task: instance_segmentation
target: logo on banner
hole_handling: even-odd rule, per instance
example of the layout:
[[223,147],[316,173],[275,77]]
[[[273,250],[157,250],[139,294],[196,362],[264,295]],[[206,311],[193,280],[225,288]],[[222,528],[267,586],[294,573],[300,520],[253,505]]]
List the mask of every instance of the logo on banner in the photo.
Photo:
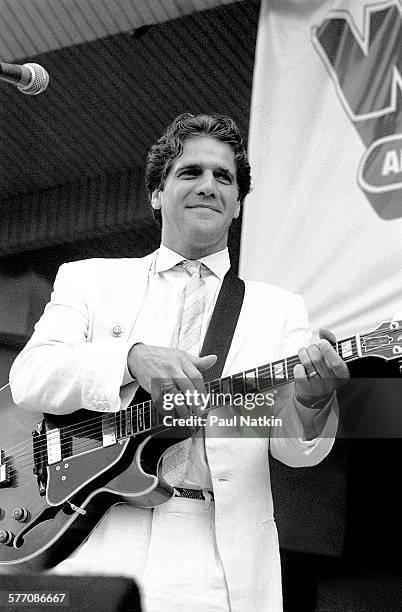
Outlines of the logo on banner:
[[364,8],[363,30],[359,30],[349,10],[333,10],[321,24],[313,29],[313,42],[325,64],[335,85],[337,94],[366,148],[366,152],[361,160],[357,176],[358,184],[379,216],[385,219],[402,218],[402,6],[399,0],[377,3],[368,3]]

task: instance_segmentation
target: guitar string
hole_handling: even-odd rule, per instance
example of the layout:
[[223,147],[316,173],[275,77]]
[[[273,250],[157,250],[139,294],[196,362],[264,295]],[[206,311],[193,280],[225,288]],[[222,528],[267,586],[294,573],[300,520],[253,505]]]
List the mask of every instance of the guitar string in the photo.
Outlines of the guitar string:
[[[266,371],[268,374],[269,386],[263,390],[260,383],[258,388],[253,388],[253,392],[266,391],[270,388],[291,382],[294,378],[293,369],[289,376],[289,368],[300,362],[298,357],[294,356],[287,359],[281,360],[249,370],[239,375],[230,376],[223,379],[219,379],[206,383],[206,388],[212,390],[213,384],[218,385],[222,390],[222,382],[228,381],[232,389],[234,389],[234,384],[241,383],[246,384],[247,380],[247,374],[249,375],[253,372],[257,379],[263,377]],[[119,416],[120,424],[116,420],[116,415],[131,412],[131,416],[127,419],[131,424],[131,431],[128,435],[130,436],[150,431],[153,427],[132,431],[133,417],[132,410],[135,408],[138,429],[139,416],[143,421],[151,417],[151,411],[146,413],[145,408],[152,408],[150,401],[140,404],[132,405],[123,410],[116,413],[110,413],[111,421],[114,416],[115,422],[111,424],[117,431],[128,424],[122,422],[121,416]],[[104,419],[105,413],[96,415],[93,419],[89,419],[78,425],[65,426],[62,431],[64,435],[94,435],[100,433],[103,429]],[[96,445],[92,442],[85,441],[84,443],[75,442],[74,449],[83,452],[83,448],[95,449],[104,447],[100,442]],[[27,457],[27,455],[15,455],[8,459],[6,458],[2,465],[6,465],[16,462],[17,459],[22,459]],[[43,442],[35,447],[35,452],[40,452],[47,448],[47,442]],[[98,430],[88,428],[88,423],[101,420],[102,421],[97,423]],[[282,374],[284,370],[288,375],[283,380],[279,380],[278,372],[279,370]],[[9,454],[11,449],[20,447],[23,450],[24,441],[5,452]],[[61,441],[61,448],[67,444],[65,441]],[[212,408],[222,405],[218,404]],[[247,389],[242,389],[245,393]],[[220,390],[218,393],[224,393]]]
[[[10,457],[7,462],[3,462],[14,469],[9,471],[9,477],[17,473],[16,467],[18,466],[20,472],[23,471],[26,465],[30,470],[33,466],[25,460],[29,459],[30,460],[33,453],[31,452],[23,454],[16,457],[15,455]],[[73,457],[86,451],[91,450],[96,450],[104,448],[103,443],[99,440],[85,440],[79,439],[74,441],[73,446]],[[123,436],[123,438],[131,437],[150,431],[150,427],[146,427],[135,432],[128,432],[127,436]],[[63,451],[65,448],[70,446],[71,442],[69,441],[61,440],[60,447],[61,455],[63,456]],[[94,427],[91,431],[91,435],[96,434],[101,434],[103,430],[100,426],[97,430]],[[71,458],[69,455],[64,457],[60,461],[65,461]],[[117,426],[115,430],[119,429]]]
[[[293,370],[285,381],[275,381],[272,385],[272,378],[278,377],[278,373],[274,371],[280,369],[275,366],[280,366],[281,371],[286,370],[300,362],[298,356],[293,356],[286,359],[279,360],[253,369],[248,370],[242,373],[207,382],[205,387],[210,388],[217,385],[222,389],[222,384],[228,381],[231,387],[233,387],[233,382],[241,381],[245,382],[247,377],[244,375],[255,372],[257,380],[264,377],[265,371],[270,374],[266,377],[270,384],[264,389],[253,389],[257,392],[261,390],[265,391],[278,385],[293,381]],[[149,400],[135,405],[130,405],[122,411],[109,414],[114,415],[119,414],[119,412],[127,412],[131,409],[136,408],[144,408],[151,403]],[[69,426],[64,426],[63,433],[75,434],[78,430],[76,424]],[[98,414],[93,419],[89,419],[82,423],[78,424],[78,428],[83,427],[92,421],[96,420],[102,415]],[[12,447],[4,452],[8,453],[26,442],[22,442]],[[356,348],[357,342],[355,336],[349,339]],[[100,413],[103,415],[107,413]]]
[[[106,422],[106,427],[112,426],[118,435],[120,428],[115,416],[120,413],[110,413],[109,417],[110,423],[107,422],[104,414],[95,415],[97,416],[87,422],[96,421],[96,427],[89,428],[85,427],[78,427],[74,428],[70,426],[66,428],[73,435],[83,434],[92,435],[101,435],[103,432],[103,424]],[[8,465],[15,464],[21,465],[21,460],[25,460],[29,455],[30,459],[34,452],[39,453],[48,447],[47,441],[37,445],[34,451],[31,449],[32,441],[26,440],[25,449],[19,448],[20,451],[29,449],[28,453],[13,455],[5,460],[2,465]],[[91,448],[103,448],[103,444],[99,441],[83,440],[74,441],[74,450],[82,452],[86,449]],[[130,408],[141,408],[141,420],[145,422],[147,418],[151,419],[151,411],[145,409],[151,407],[151,401],[140,404],[131,406],[120,412],[131,412]],[[127,432],[129,437],[135,435],[149,431],[150,427],[140,428],[137,422],[137,431]],[[72,442],[60,440],[60,445],[61,449]],[[131,422],[136,421],[134,417]],[[17,472],[14,469],[13,473]]]
[[[110,415],[111,419],[114,416],[119,414],[119,412],[127,412],[133,408],[142,409],[146,407],[152,403],[149,399],[148,401],[137,404],[130,405],[125,409],[121,411],[114,413],[98,413],[92,418],[76,424],[64,426],[62,427],[63,433],[67,432],[68,434],[73,435],[85,432],[85,426],[88,424],[95,423],[100,420],[103,416]],[[5,451],[6,454],[10,454],[10,452],[27,443],[32,444],[32,438],[31,438],[11,447]],[[47,447],[47,441],[42,445]],[[53,430],[48,430],[47,434],[48,433]],[[46,435],[44,433],[39,435]],[[57,427],[52,429],[58,429]]]
[[[4,462],[4,464],[12,465],[13,469],[8,473],[9,477],[16,474],[16,473],[25,471],[25,467],[30,470],[32,467],[29,460],[31,459],[32,452],[30,448],[29,453],[22,454],[18,456],[14,455]],[[79,439],[78,441],[74,441],[73,448],[74,456],[90,450],[97,450],[103,448],[102,442],[97,440],[85,440]],[[82,428],[85,433],[89,433],[92,435],[101,435],[103,430],[102,422],[98,422],[97,427],[93,427],[85,432],[85,428]],[[110,415],[110,425],[112,425],[117,432],[120,428],[114,418],[115,414],[114,413]],[[66,440],[60,440],[60,450],[62,455],[65,448],[71,444],[71,442]],[[136,431],[128,432],[129,437],[135,435],[149,431],[149,426]],[[144,423],[148,418],[151,419],[151,411],[147,412],[143,410],[142,414]],[[36,447],[34,452],[39,452],[45,448],[47,448],[47,443],[43,443],[40,448]],[[59,461],[66,461],[70,457],[66,456]],[[103,418],[98,415],[98,419]]]
[[[114,413],[110,413],[110,424],[106,421],[105,417],[107,413],[98,414],[92,418],[78,424],[69,425],[61,428],[60,435],[77,435],[92,435],[99,434],[102,430],[102,425],[106,427],[111,426],[118,430],[126,425],[129,420],[131,423],[131,430],[130,435],[137,434],[149,430],[149,427],[139,427],[139,420],[145,421],[151,417],[152,402],[148,401],[140,404],[132,405],[121,411]],[[41,453],[48,445],[47,440],[37,444],[35,448],[35,452]],[[292,374],[287,379],[281,380],[277,380],[275,386],[291,382],[293,379]],[[232,388],[237,383],[245,383],[244,379],[239,378],[231,381]],[[260,390],[265,391],[273,387],[271,378],[269,378],[269,384],[265,389],[260,385]],[[270,366],[263,366],[257,370],[264,376],[264,370],[270,370]],[[215,381],[212,381],[205,386],[211,387]],[[13,460],[17,459],[20,455],[13,454]],[[8,455],[12,449],[22,445],[21,444],[6,451]],[[120,414],[125,414],[124,420],[124,424]],[[218,403],[213,407],[218,407],[224,405]],[[253,392],[259,392],[254,387]],[[91,425],[95,423],[96,429]],[[29,439],[27,443],[33,443]],[[129,419],[126,415],[130,413]],[[242,391],[247,392],[243,388]],[[121,421],[118,424],[117,420]],[[135,410],[133,415],[133,408]],[[218,391],[218,393],[224,394]],[[48,433],[53,430],[49,430]]]
[[[74,449],[75,455],[71,456],[73,458],[79,454],[90,451],[95,450],[99,450],[105,448],[100,441],[92,440],[81,440],[74,442]],[[21,474],[24,472],[32,470],[32,465],[30,461],[26,461],[29,455],[21,455],[18,462],[13,462],[14,458],[11,456],[9,463],[13,463],[18,464],[18,470],[14,469],[10,470],[8,474],[10,478],[15,475]],[[72,458],[68,456],[55,463],[59,463],[63,461],[67,461]],[[136,435],[144,432],[139,431]],[[62,451],[63,444],[61,444],[61,449]]]
[[[222,389],[222,383],[228,382],[233,389],[233,382],[241,382],[245,383],[247,380],[246,374],[255,373],[257,380],[264,377],[264,373],[268,372],[267,380],[269,381],[269,386],[264,389],[253,389],[254,393],[260,390],[266,391],[270,388],[293,381],[293,371],[289,374],[285,380],[280,380],[276,381],[272,379],[278,378],[277,370],[288,372],[288,368],[300,363],[298,356],[293,356],[286,359],[279,360],[271,363],[248,370],[242,373],[207,382],[205,387],[210,388],[217,385]],[[68,433],[73,434],[79,431],[79,427],[83,427],[107,413],[103,413],[96,415],[93,419],[89,419],[81,423],[63,427],[63,433]],[[144,408],[152,402],[149,400],[135,405],[130,405],[122,411],[109,414],[114,415],[119,414],[119,412],[127,412],[135,408]],[[11,447],[5,452],[9,454],[13,450],[24,444],[28,440]],[[357,346],[356,337],[352,337],[345,340],[350,340],[355,349]],[[338,342],[336,348],[338,352]],[[222,391],[217,393],[223,393]]]
[[[19,472],[21,473],[32,468],[30,461],[32,453],[18,456],[14,456],[4,463],[14,464],[13,469],[9,473],[9,477],[11,477]],[[93,440],[80,440],[74,441],[73,448],[73,457],[81,453],[104,448],[101,441]],[[128,437],[129,437],[150,431],[150,427],[145,427],[145,429],[139,429],[135,432],[128,433]],[[61,455],[63,456],[63,450],[72,443],[61,439],[60,446]],[[90,431],[91,434],[101,434],[103,430],[102,431],[101,423],[97,429],[93,428]],[[70,454],[62,458],[59,462],[69,460]],[[150,418],[150,413],[143,413],[144,421],[148,415]],[[114,425],[115,429],[119,429],[115,422],[111,424]],[[41,447],[48,446],[45,443]],[[37,453],[37,448],[35,450]]]
[[[15,455],[15,454],[8,457],[3,463],[3,465],[10,466],[21,466],[23,461],[28,457],[30,459],[34,457],[34,454],[39,454],[48,448],[47,442],[44,442],[36,446],[34,450],[32,447],[32,442],[29,442],[25,445],[26,449],[20,449],[20,451],[28,451]],[[78,441],[74,441],[74,450],[76,455],[87,447],[91,446],[100,448],[104,447],[101,441],[93,440],[86,440],[78,439]],[[82,435],[86,434],[89,435],[101,435],[103,431],[102,423],[99,423],[99,425],[80,434]],[[71,444],[71,441],[60,440],[60,450],[62,451],[67,446]],[[115,425],[111,419],[111,426]],[[67,459],[66,457],[60,460],[61,461]]]
[[[86,420],[77,424],[67,425],[63,427],[63,433],[73,435],[79,433],[84,433],[90,431],[85,428],[93,422],[97,421],[103,416],[108,413],[99,413],[91,419]],[[136,407],[138,413],[138,409],[148,408],[151,402],[145,402],[129,406],[125,409],[121,411],[114,413],[110,413],[110,415],[112,417],[119,414],[119,412],[126,412],[126,413]],[[12,447],[5,452],[8,453],[24,443],[21,443]],[[215,382],[219,382],[219,378],[217,381],[212,381],[206,384],[211,387]],[[265,370],[266,366],[262,366],[259,370]],[[43,445],[47,445],[46,443]]]
[[[89,419],[83,423],[76,425],[67,426],[63,428],[62,434],[79,435],[98,435],[102,433],[103,429],[102,424],[106,427],[112,426],[118,435],[119,430],[125,429],[127,436],[135,435],[152,430],[152,426],[139,428],[138,423],[140,419],[145,423],[146,419],[151,419],[151,409],[148,413],[147,408],[152,408],[150,401],[139,404],[130,406],[126,409],[117,413],[110,413],[110,423],[105,422],[105,413],[96,415],[93,419]],[[104,447],[100,442],[82,441],[75,441],[74,446],[75,455],[79,453],[77,451],[83,452],[87,449],[95,449]],[[17,459],[25,459],[28,455],[14,455],[9,459],[3,462],[5,465],[18,462]],[[39,444],[35,448],[35,452],[39,453],[48,447],[47,441]],[[292,379],[293,371],[288,379],[280,380],[276,380],[276,386],[290,382]],[[258,376],[265,370],[272,372],[269,365],[258,368],[254,371],[258,370]],[[60,444],[61,450],[72,443],[61,439]],[[129,419],[125,418],[125,423],[122,422],[121,414],[131,413]],[[232,387],[238,382],[246,382],[239,377],[237,381],[232,379]],[[127,420],[131,422],[131,432],[126,430]],[[88,423],[92,423],[96,421],[96,428],[88,428]],[[272,379],[270,376],[268,389],[262,389],[265,391],[272,387]],[[283,360],[271,365],[280,364],[282,369],[284,365]],[[136,420],[136,431],[133,431],[133,422]],[[131,410],[135,408],[137,414],[133,415]],[[215,381],[206,384],[210,388]],[[217,404],[211,408],[217,407],[224,404]],[[287,363],[288,367],[293,364]],[[120,421],[118,424],[117,419]]]

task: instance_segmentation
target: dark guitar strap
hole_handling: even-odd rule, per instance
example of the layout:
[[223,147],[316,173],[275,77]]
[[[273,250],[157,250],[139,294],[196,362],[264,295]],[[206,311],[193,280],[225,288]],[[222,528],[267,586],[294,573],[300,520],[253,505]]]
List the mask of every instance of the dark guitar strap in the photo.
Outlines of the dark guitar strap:
[[241,309],[244,297],[245,289],[245,282],[239,278],[232,268],[230,268],[224,278],[206,334],[200,354],[200,356],[205,356],[210,354],[214,354],[218,357],[216,363],[210,369],[205,371],[204,380],[208,381],[220,379],[230,347]]

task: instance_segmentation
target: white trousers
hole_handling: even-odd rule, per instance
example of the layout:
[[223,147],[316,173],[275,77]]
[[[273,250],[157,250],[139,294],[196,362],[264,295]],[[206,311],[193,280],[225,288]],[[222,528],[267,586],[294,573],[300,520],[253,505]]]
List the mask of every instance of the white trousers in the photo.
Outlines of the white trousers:
[[132,507],[124,504],[112,508],[82,546],[69,558],[53,569],[51,573],[77,575],[81,574],[118,575],[134,578],[141,588],[143,612],[224,612],[230,612],[230,604],[224,571],[216,545],[214,511],[214,502],[173,497],[170,501],[153,510]]

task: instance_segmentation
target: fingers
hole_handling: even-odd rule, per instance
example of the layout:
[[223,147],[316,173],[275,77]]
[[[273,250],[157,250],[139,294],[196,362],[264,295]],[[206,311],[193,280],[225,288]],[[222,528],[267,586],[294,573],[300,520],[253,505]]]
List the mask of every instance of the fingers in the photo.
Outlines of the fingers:
[[305,370],[307,377],[315,372],[317,372],[322,379],[328,374],[327,364],[318,345],[317,344],[313,344],[306,348],[304,347],[299,350],[298,354],[301,364]]
[[215,355],[206,355],[208,356],[200,357],[193,357],[193,361],[194,365],[198,368],[198,370],[202,371],[206,370],[210,368],[215,364],[217,360],[217,356]]
[[320,330],[320,334],[321,338],[315,344],[311,344],[308,348],[304,347],[300,349],[298,355],[301,363],[294,367],[294,375],[296,382],[295,393],[304,398],[313,398],[323,396],[331,392],[337,387],[344,383],[349,377],[349,372],[345,362],[341,359],[332,345],[335,341],[335,336],[328,330]]
[[174,381],[177,392],[185,397],[185,404],[176,406],[177,411],[181,417],[187,417],[190,410],[190,414],[196,413],[197,401],[199,394],[205,392],[204,384],[201,373],[190,362],[183,360],[180,373],[174,377]]
[[320,328],[319,331],[319,338],[328,340],[331,344],[336,344],[336,338],[334,333],[330,330],[324,328]]
[[298,354],[301,363],[306,371],[307,375],[315,371],[322,377],[338,378],[348,377],[348,369],[346,364],[339,356],[328,340],[324,339],[320,339],[316,344],[312,344],[307,348],[301,348]]
[[341,358],[329,342],[325,339],[320,339],[317,344],[325,361],[329,374],[329,375],[333,374],[335,378],[349,378],[349,372],[346,364]]
[[[311,347],[299,350],[299,356],[301,363],[294,366],[295,389],[296,395],[305,399],[309,400],[313,398],[318,398],[332,392],[334,388],[333,378],[326,374],[322,366],[322,362],[318,363],[316,356],[318,349],[317,346],[311,351]],[[310,352],[313,352],[313,359],[310,359]]]
[[183,395],[185,400],[181,396],[175,407],[178,414],[184,418],[188,417],[189,413],[198,414],[205,402],[206,391],[201,371],[211,368],[218,358],[214,355],[209,355],[201,358],[196,357],[178,349],[136,344],[129,352],[128,364],[141,386],[151,394],[156,406],[160,406],[163,398],[168,399],[169,405],[175,396]]

